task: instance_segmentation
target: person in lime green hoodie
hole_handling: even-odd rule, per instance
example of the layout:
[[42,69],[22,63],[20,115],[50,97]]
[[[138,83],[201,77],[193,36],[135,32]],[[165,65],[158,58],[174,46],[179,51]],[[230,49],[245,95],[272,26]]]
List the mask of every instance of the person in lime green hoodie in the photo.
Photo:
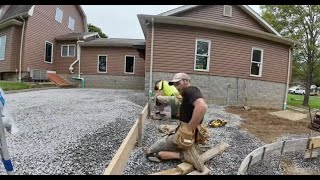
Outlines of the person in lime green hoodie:
[[171,107],[171,118],[176,119],[178,118],[179,114],[179,110],[181,103],[182,97],[179,92],[174,86],[170,86],[168,82],[168,81],[163,80],[159,80],[155,82],[154,90],[156,91],[155,99],[156,103],[155,107],[156,111],[154,115],[152,115],[152,119],[160,120],[164,118],[165,116],[164,109],[167,105]]

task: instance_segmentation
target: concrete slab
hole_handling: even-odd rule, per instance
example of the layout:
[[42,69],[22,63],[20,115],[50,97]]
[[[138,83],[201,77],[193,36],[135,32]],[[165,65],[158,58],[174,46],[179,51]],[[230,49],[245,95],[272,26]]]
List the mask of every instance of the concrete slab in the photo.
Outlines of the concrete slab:
[[307,114],[297,112],[289,110],[285,110],[281,111],[278,111],[269,113],[270,115],[274,115],[278,117],[279,117],[293,121],[297,121],[302,119],[307,118]]

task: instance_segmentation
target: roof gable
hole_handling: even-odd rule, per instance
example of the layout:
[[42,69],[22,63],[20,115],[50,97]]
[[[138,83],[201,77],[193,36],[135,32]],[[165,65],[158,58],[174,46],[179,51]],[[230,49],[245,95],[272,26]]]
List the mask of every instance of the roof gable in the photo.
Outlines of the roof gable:
[[[246,5],[236,5],[239,7],[246,13],[250,16],[257,22],[261,25],[269,32],[278,36],[281,36],[278,32],[267,23],[260,15],[256,13],[253,9]],[[163,16],[169,16],[176,15],[180,13],[184,13],[193,9],[205,5],[186,5],[168,11],[160,14],[158,15]]]
[[0,20],[0,22],[14,18],[17,16],[22,15],[28,14],[29,10],[31,9],[33,5],[10,5],[10,6],[3,15]]
[[[19,17],[20,15],[23,16],[29,15],[32,16],[32,13],[29,12],[32,11],[33,8],[32,7],[36,5],[10,5],[10,7],[6,10],[5,14],[1,17],[0,22],[1,23],[9,20],[12,19]],[[87,22],[87,18],[84,11],[83,10],[81,6],[82,5],[75,5],[82,17],[86,33],[87,32],[88,32]]]

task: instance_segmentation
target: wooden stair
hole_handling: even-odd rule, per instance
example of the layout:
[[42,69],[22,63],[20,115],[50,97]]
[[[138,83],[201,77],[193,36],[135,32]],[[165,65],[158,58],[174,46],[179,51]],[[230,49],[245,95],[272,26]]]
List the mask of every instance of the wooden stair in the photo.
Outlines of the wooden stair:
[[71,87],[74,85],[71,82],[62,77],[57,74],[52,73],[48,73],[47,75],[49,80],[56,84],[57,86],[62,87]]

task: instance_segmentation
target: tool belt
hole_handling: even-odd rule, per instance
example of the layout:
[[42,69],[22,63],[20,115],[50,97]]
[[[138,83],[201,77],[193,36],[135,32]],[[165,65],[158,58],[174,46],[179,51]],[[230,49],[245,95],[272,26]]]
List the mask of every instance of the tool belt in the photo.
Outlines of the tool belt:
[[207,133],[208,129],[200,125],[197,127],[196,140],[196,142],[199,144],[205,144],[208,139],[208,135]]
[[201,125],[198,126],[196,130],[192,130],[192,128],[189,124],[184,122],[180,122],[180,124],[177,128],[175,134],[174,133],[173,143],[176,144],[179,149],[187,149],[191,147],[194,143],[204,144],[205,143],[207,139],[207,134],[206,136],[207,130],[207,129],[202,127]]

